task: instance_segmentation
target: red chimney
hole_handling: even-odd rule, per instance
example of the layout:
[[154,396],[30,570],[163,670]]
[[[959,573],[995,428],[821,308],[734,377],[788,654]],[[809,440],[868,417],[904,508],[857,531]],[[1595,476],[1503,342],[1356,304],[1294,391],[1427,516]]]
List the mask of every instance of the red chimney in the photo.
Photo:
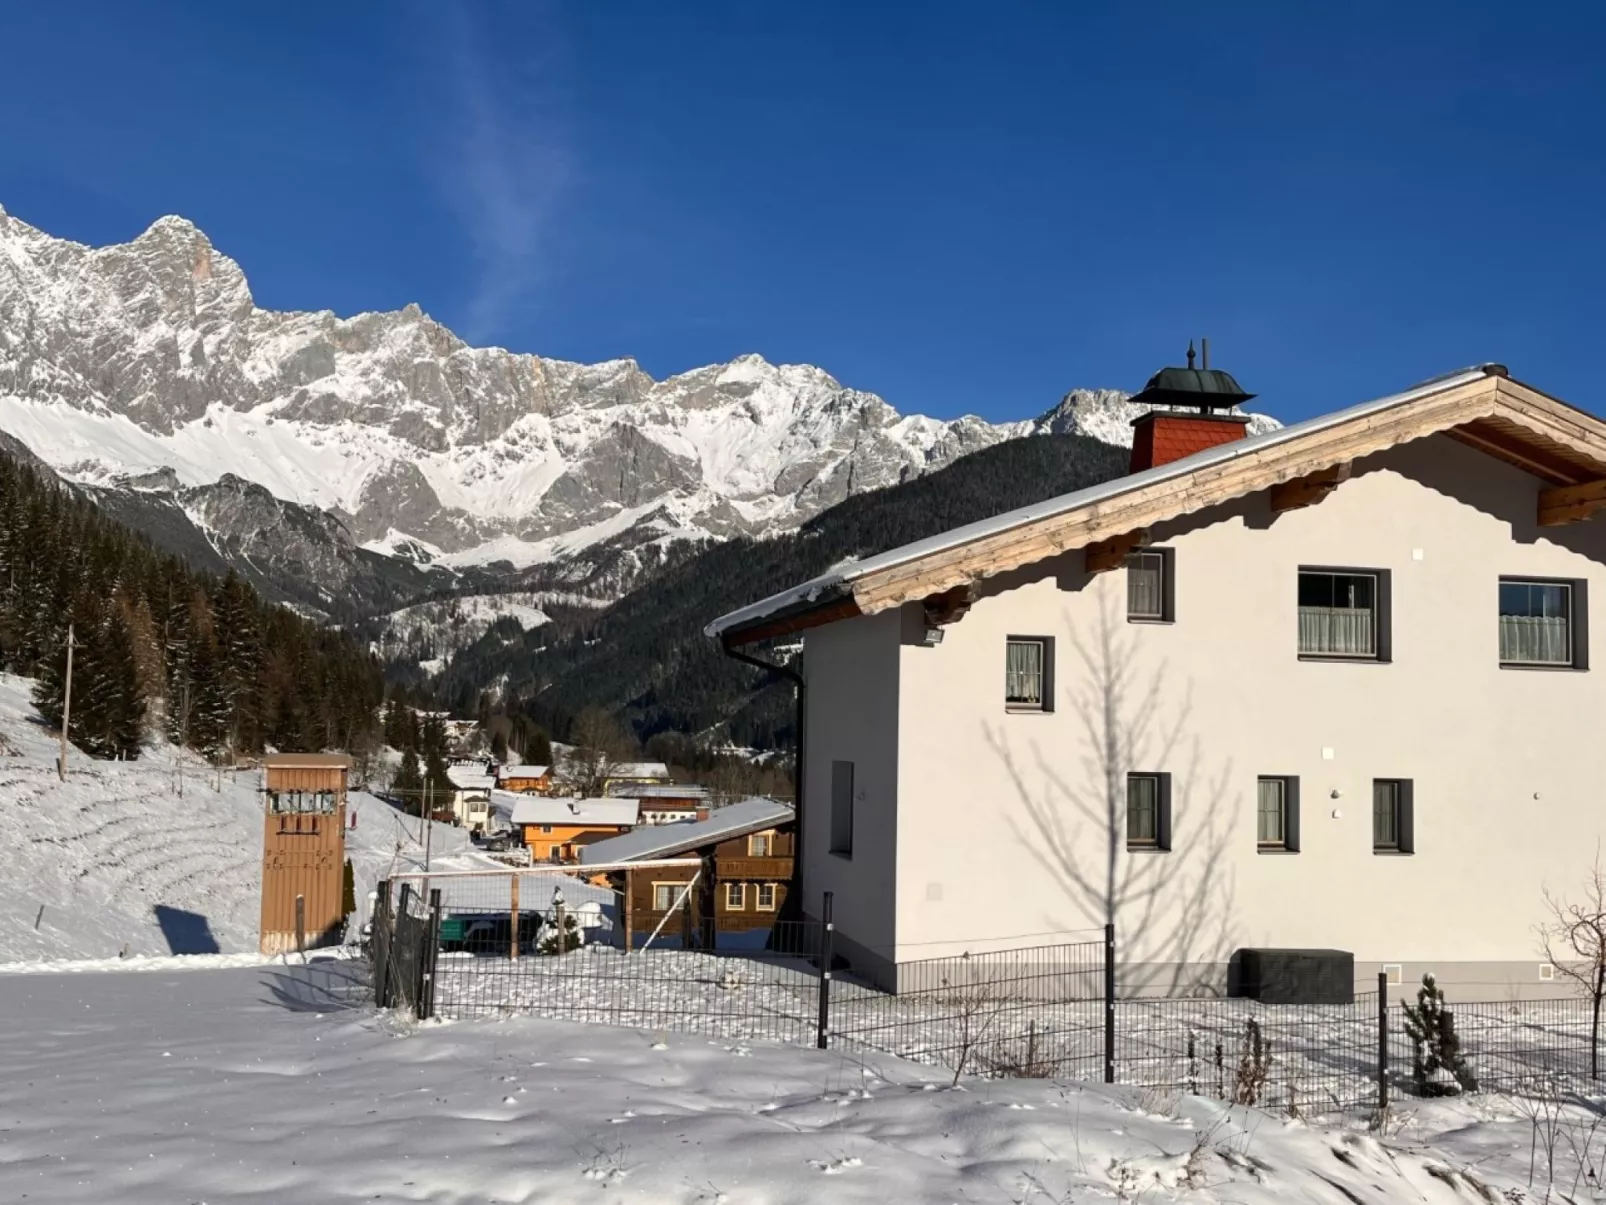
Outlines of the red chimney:
[[1130,471],[1134,473],[1171,462],[1215,446],[1243,438],[1249,417],[1241,415],[1221,415],[1199,412],[1182,413],[1151,410],[1133,421],[1134,433]]
[[1203,368],[1194,368],[1195,352],[1190,341],[1186,368],[1166,367],[1153,376],[1141,392],[1130,400],[1155,407],[1133,421],[1134,437],[1130,467],[1132,473],[1169,463],[1202,451],[1243,438],[1250,417],[1232,412],[1238,405],[1254,396],[1243,391],[1231,374],[1208,367],[1208,341],[1204,342]]

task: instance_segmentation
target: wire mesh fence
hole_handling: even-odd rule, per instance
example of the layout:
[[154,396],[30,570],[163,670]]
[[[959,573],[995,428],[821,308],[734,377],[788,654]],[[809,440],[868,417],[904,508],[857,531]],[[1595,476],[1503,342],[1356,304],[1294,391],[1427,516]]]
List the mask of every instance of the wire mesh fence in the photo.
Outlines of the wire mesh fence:
[[1270,1005],[1247,999],[1140,999],[1115,1002],[1116,1066],[1121,1082],[1292,1112],[1327,1112],[1377,1104],[1380,1014],[1377,992],[1360,992],[1352,1004]]
[[1121,998],[1116,989],[1114,936],[897,964],[895,991],[882,991],[832,966],[832,928],[828,922],[702,916],[689,906],[697,861],[658,864],[656,874],[686,871],[672,907],[634,912],[612,887],[552,870],[403,876],[380,889],[369,946],[377,1001],[418,1015],[460,1018],[524,1016],[703,1034],[733,1041],[768,1040],[889,1054],[969,1075],[1098,1079],[1308,1115],[1377,1107],[1395,1096],[1475,1090],[1513,1094],[1593,1090],[1599,1071],[1591,1001],[1575,998],[1452,1004],[1447,1008],[1472,1087],[1417,1075],[1418,1047],[1406,1030],[1406,993],[1382,983],[1345,1004],[1276,1004],[1230,998]]

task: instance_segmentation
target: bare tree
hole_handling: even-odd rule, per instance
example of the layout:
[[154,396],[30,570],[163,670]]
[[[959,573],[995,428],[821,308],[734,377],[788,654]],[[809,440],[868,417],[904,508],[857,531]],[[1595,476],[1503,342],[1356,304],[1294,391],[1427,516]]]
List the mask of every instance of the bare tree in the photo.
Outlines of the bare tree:
[[627,758],[635,751],[634,743],[610,714],[598,706],[586,706],[576,717],[572,732],[574,748],[568,759],[567,775],[582,796],[593,796],[601,794],[611,765]]
[[1592,1008],[1591,1041],[1591,1078],[1599,1078],[1599,1036],[1602,1006],[1606,998],[1606,874],[1598,848],[1577,903],[1553,894],[1547,887],[1542,894],[1549,918],[1538,927],[1542,952],[1556,973],[1572,983],[1577,991],[1590,1000]]
[[[1062,698],[1082,726],[1082,762],[1076,774],[1049,760],[1035,742],[1025,758],[992,729],[986,734],[1024,808],[1025,823],[1009,820],[1027,854],[1048,874],[1082,921],[1111,923],[1130,939],[1118,946],[1123,991],[1163,986],[1173,993],[1184,986],[1190,963],[1223,961],[1227,952],[1232,883],[1225,864],[1237,808],[1229,808],[1230,763],[1212,777],[1204,765],[1198,741],[1190,737],[1191,685],[1160,664],[1147,673],[1140,666],[1135,638],[1105,598],[1092,632],[1066,625],[1075,661],[1064,669]],[[1127,774],[1172,767],[1181,788],[1173,805],[1188,833],[1185,845],[1163,856],[1131,855],[1126,840]],[[1169,967],[1169,985],[1159,983]]]

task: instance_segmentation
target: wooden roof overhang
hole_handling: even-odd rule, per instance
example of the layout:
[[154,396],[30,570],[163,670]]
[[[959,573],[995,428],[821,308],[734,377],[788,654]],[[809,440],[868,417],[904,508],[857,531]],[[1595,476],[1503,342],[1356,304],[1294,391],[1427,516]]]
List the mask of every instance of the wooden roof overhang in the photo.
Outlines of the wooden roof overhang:
[[1117,480],[1095,502],[983,533],[950,546],[898,561],[893,554],[871,559],[863,572],[848,571],[809,600],[799,600],[719,633],[729,648],[857,616],[875,614],[916,600],[927,603],[928,621],[949,622],[963,614],[971,588],[977,581],[1078,549],[1086,550],[1091,572],[1117,567],[1130,549],[1145,543],[1150,526],[1261,491],[1269,491],[1274,512],[1316,504],[1347,478],[1354,460],[1430,435],[1442,434],[1527,471],[1546,484],[1539,492],[1537,521],[1544,527],[1584,520],[1606,506],[1606,422],[1510,378],[1496,365],[1469,379],[1463,373],[1440,389],[1419,390],[1400,401],[1312,422],[1245,441],[1233,455],[1199,454],[1166,467],[1174,472],[1138,475],[1124,491]]

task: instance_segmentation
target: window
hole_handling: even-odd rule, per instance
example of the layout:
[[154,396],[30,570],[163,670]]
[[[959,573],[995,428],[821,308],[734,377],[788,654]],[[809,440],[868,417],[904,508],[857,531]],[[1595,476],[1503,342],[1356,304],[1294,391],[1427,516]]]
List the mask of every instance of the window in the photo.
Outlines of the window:
[[1379,780],[1373,782],[1373,839],[1374,853],[1414,853],[1414,813],[1412,784],[1410,780]]
[[1048,637],[1009,636],[1006,645],[1006,676],[1005,699],[1007,710],[1052,712],[1053,687],[1052,670],[1053,640]]
[[1300,569],[1298,576],[1298,651],[1301,656],[1380,660],[1388,660],[1388,573],[1378,570],[1348,570]]
[[666,912],[673,909],[683,884],[675,883],[653,883],[653,910],[659,912]]
[[1290,776],[1259,777],[1257,784],[1257,848],[1263,852],[1297,852],[1299,848],[1299,778]]
[[539,827],[542,834],[551,834],[553,831],[553,826],[549,824],[543,824]]
[[851,858],[853,846],[854,775],[854,763],[850,761],[833,761],[829,852],[838,855]]
[[1127,592],[1127,619],[1138,622],[1171,622],[1174,618],[1173,595],[1173,555],[1170,549],[1151,549],[1130,553],[1126,560]]
[[745,884],[740,882],[731,882],[726,884],[726,910],[731,911],[740,911],[745,909]]
[[1587,668],[1584,656],[1588,644],[1583,631],[1585,582],[1533,580],[1501,578],[1499,584],[1499,659],[1502,665]]
[[1136,850],[1170,850],[1170,775],[1161,773],[1132,773],[1127,776],[1127,801],[1126,832],[1128,849]]
[[748,839],[748,856],[753,857],[772,857],[774,833],[770,832],[751,834]]
[[776,887],[774,883],[765,882],[757,885],[757,908],[761,911],[774,911],[776,907]]

